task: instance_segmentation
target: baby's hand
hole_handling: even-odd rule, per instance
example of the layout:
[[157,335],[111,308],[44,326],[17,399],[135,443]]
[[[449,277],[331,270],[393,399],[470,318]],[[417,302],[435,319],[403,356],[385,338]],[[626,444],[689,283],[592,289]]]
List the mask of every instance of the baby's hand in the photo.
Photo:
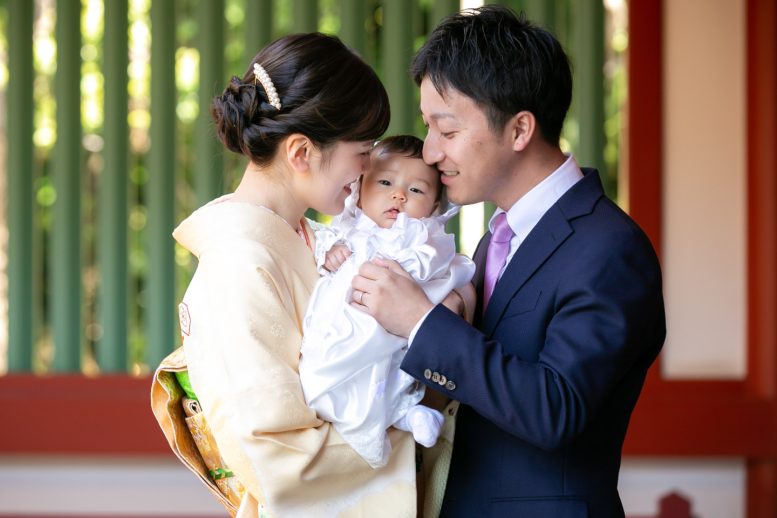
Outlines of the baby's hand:
[[324,268],[330,272],[333,272],[338,270],[351,254],[350,250],[347,246],[340,244],[334,244],[325,255]]

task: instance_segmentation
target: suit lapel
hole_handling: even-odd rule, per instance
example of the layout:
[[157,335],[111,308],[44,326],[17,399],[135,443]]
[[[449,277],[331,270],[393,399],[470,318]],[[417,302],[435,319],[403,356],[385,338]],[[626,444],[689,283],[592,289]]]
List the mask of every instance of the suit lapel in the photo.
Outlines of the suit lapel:
[[[597,200],[603,195],[602,185],[595,170],[583,168],[584,177],[568,191],[547,211],[521,244],[497,283],[479,327],[487,336],[491,335],[513,296],[535,272],[574,231],[569,222],[573,219],[591,213]],[[481,314],[483,272],[485,265],[487,247],[491,234],[487,234],[481,242],[480,250],[475,255],[478,268],[476,283],[478,298],[478,306],[476,316]]]
[[572,228],[560,210],[554,205],[544,216],[519,247],[496,285],[483,319],[482,331],[488,336],[492,333],[512,297],[557,248],[572,232]]
[[476,304],[474,318],[474,326],[480,327],[482,320],[483,286],[487,251],[491,238],[492,234],[488,231],[482,238],[477,247],[473,256],[473,260],[476,265],[476,270],[472,281],[476,290]]

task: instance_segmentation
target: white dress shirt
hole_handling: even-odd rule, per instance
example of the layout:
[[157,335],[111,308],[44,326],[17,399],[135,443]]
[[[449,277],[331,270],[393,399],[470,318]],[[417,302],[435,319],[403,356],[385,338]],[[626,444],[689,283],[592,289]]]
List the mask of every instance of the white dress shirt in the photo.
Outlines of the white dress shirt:
[[[501,276],[520,245],[551,206],[555,204],[576,182],[583,178],[583,173],[571,153],[562,165],[513,204],[507,212],[507,221],[514,234],[510,242],[510,248],[505,264],[499,274]],[[408,339],[408,343],[412,345],[413,338],[431,310],[416,323]],[[497,208],[489,222],[489,230],[493,232],[494,219],[505,210]]]

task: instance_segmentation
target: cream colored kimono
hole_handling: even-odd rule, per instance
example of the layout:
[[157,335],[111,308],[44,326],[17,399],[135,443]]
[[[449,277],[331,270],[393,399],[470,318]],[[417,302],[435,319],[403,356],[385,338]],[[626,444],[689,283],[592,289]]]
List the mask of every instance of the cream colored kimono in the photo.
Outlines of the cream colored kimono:
[[[231,201],[228,194],[197,210],[173,232],[176,240],[200,259],[198,267],[179,308],[186,363],[204,415],[225,463],[247,490],[237,511],[237,516],[305,517],[365,516],[370,518],[416,516],[414,444],[410,433],[391,431],[393,453],[387,467],[373,470],[335,431],[306,405],[298,375],[302,322],[308,301],[318,277],[313,256],[305,242],[282,218],[262,207]],[[168,431],[156,405],[155,412],[170,440]]]

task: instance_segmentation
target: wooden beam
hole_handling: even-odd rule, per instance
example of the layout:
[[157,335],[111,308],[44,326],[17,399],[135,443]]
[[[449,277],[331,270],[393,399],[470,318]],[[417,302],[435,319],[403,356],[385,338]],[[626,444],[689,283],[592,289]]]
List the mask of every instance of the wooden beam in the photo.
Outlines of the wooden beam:
[[314,32],[318,30],[318,4],[317,0],[294,0],[292,13],[294,18],[293,27],[295,32]]
[[630,214],[647,234],[660,257],[662,237],[662,130],[662,42],[661,3],[650,0],[637,0],[629,3],[629,22],[628,89],[626,163],[628,174],[628,206]]
[[[583,0],[575,3],[576,15],[573,40],[575,44],[566,49],[570,52],[573,63],[573,95],[571,111],[578,123],[578,142],[574,153],[579,165],[597,168],[600,172],[606,191],[609,195],[614,195],[614,177],[610,177],[604,163],[604,147],[605,143],[604,120],[604,9],[602,0]],[[547,26],[552,30],[554,20],[538,20],[539,23]],[[544,12],[543,16],[550,17],[553,12]],[[540,4],[552,5],[552,2],[540,2]]]
[[195,189],[197,197],[197,207],[201,206],[223,193],[224,189],[223,147],[214,133],[210,112],[213,97],[221,91],[225,82],[223,69],[224,57],[224,0],[200,0],[198,11],[199,32],[197,37],[200,56],[198,93],[199,101],[199,115],[195,123],[195,135],[193,151],[195,155],[194,166]]
[[132,378],[128,376],[106,376],[90,378],[79,375],[60,375],[48,377],[39,377],[32,375],[7,375],[0,378],[0,406],[3,424],[0,428],[0,453],[60,454],[115,454],[120,455],[172,453],[153,416],[150,406],[150,377]]
[[[129,455],[140,453],[167,453],[169,449],[151,413],[149,399],[150,377],[110,376],[91,378],[78,375],[41,376],[12,374],[0,378],[0,405],[4,426],[0,428],[0,453],[91,453]],[[624,448],[624,456],[693,457],[726,456],[760,460],[774,458],[776,445],[773,440],[775,429],[768,410],[770,401],[746,394],[743,383],[733,382],[702,383],[688,382],[666,390],[643,395],[633,416]]]
[[[263,47],[272,40],[273,20],[273,0],[252,0],[245,2],[245,10],[246,14],[245,23],[245,35],[246,47],[244,52],[245,64],[246,66],[259,51]],[[223,78],[222,82],[226,83],[226,78]]]
[[[748,360],[748,388],[751,393],[769,399],[772,428],[771,443],[777,443],[777,434],[774,429],[777,418],[777,270],[777,153],[777,38],[774,29],[777,25],[777,8],[772,0],[747,0],[746,8],[747,139],[747,161],[748,183],[747,223],[748,235],[747,249]],[[750,460],[747,465],[747,516],[777,516],[777,458],[773,453],[770,457]]]
[[105,3],[104,57],[103,62],[105,82],[104,109],[104,159],[100,179],[98,206],[98,257],[100,272],[97,313],[102,332],[97,348],[97,359],[102,373],[124,373],[128,372],[128,204],[128,143],[129,133],[127,121],[128,113],[128,0],[116,0]]
[[175,21],[174,2],[170,0],[158,0],[151,3],[151,125],[150,130],[151,146],[148,158],[149,179],[145,191],[148,214],[146,231],[148,247],[148,267],[145,282],[146,295],[144,313],[147,332],[146,355],[148,363],[153,369],[173,348],[177,340],[175,329],[177,324],[174,288],[174,244],[170,235],[174,227],[174,185],[176,166],[175,154],[176,98],[175,75]]
[[27,0],[10,0],[8,26],[8,54],[10,75],[8,80],[6,141],[7,161],[7,216],[9,236],[8,247],[8,323],[9,329],[8,370],[12,372],[24,372],[32,370],[33,332],[33,237],[32,224],[35,204],[33,197],[33,77],[32,39],[34,3]]
[[82,303],[81,224],[81,151],[82,147],[80,82],[81,78],[81,0],[60,0],[56,5],[57,72],[55,82],[57,134],[52,165],[53,184],[56,192],[50,237],[51,245],[48,255],[49,269],[51,273],[49,299],[51,310],[50,320],[54,345],[53,370],[59,372],[79,372],[81,368],[82,327],[81,312]]
[[632,416],[623,450],[623,455],[674,457],[708,457],[721,456],[759,458],[774,456],[777,446],[773,439],[776,432],[771,413],[771,401],[765,398],[754,397],[746,392],[744,382],[690,382],[664,382],[651,390],[643,391]]
[[367,33],[366,26],[368,7],[368,3],[363,0],[341,0],[340,4],[341,16],[341,22],[340,37],[344,43],[354,50],[366,61],[367,43]]
[[381,71],[381,76],[389,96],[391,111],[391,120],[387,135],[406,134],[413,134],[417,109],[415,98],[415,88],[408,71],[413,52],[413,38],[411,10],[417,8],[412,0],[397,0],[383,3],[382,45],[381,50],[383,57]]

